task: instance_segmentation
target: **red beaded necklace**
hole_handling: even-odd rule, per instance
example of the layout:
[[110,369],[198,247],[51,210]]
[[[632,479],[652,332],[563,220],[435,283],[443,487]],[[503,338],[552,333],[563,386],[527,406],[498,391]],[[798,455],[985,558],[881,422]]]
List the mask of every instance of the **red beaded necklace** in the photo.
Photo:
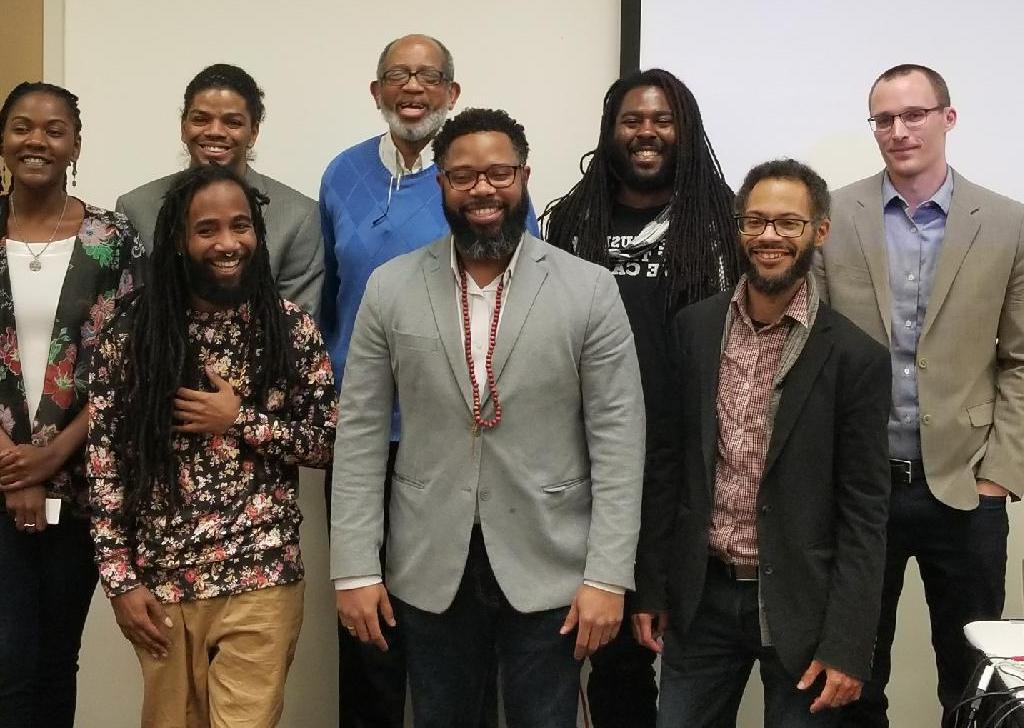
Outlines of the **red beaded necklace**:
[[495,306],[489,331],[489,338],[485,364],[487,386],[494,404],[495,417],[484,420],[481,415],[481,402],[479,385],[476,376],[472,348],[470,313],[467,289],[467,276],[464,268],[460,267],[461,303],[465,353],[472,389],[472,408],[473,420],[472,431],[474,435],[478,435],[481,429],[495,428],[500,423],[502,416],[502,409],[497,389],[493,366],[493,355],[502,302],[504,283],[504,273],[499,282],[496,293]]

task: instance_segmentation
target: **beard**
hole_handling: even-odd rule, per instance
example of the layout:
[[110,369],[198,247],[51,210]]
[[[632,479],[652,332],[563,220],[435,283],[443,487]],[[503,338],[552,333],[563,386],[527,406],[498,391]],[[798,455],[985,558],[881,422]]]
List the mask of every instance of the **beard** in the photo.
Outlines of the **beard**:
[[[665,145],[659,142],[655,144],[635,142],[628,147],[613,140],[610,146],[609,162],[614,175],[625,188],[641,192],[650,192],[663,190],[671,187],[675,181],[676,149]],[[662,163],[659,169],[652,174],[638,174],[631,158],[631,152],[646,148],[655,149],[662,153]]]
[[488,260],[500,260],[511,255],[518,245],[525,230],[528,207],[528,196],[525,191],[516,207],[504,206],[504,217],[498,230],[493,233],[478,230],[467,218],[463,210],[453,210],[444,203],[443,210],[450,227],[456,249],[467,259],[475,261]]
[[396,136],[408,142],[419,142],[433,137],[445,122],[449,110],[444,107],[430,112],[420,121],[410,124],[403,121],[397,112],[389,108],[382,106],[380,110],[392,133]]
[[782,247],[796,254],[793,263],[786,271],[774,276],[765,276],[761,274],[751,256],[751,250],[738,241],[739,255],[742,269],[747,276],[747,283],[756,290],[765,295],[774,296],[788,289],[806,276],[810,269],[816,249],[814,245],[809,244],[804,248],[797,251],[797,246],[791,243],[764,245],[755,245],[754,249],[759,247],[764,248],[777,249]]
[[217,307],[234,308],[252,299],[257,289],[256,268],[250,255],[243,256],[240,265],[244,266],[236,283],[226,283],[217,279],[204,263],[193,260],[190,256],[185,255],[185,272],[190,292],[197,297]]

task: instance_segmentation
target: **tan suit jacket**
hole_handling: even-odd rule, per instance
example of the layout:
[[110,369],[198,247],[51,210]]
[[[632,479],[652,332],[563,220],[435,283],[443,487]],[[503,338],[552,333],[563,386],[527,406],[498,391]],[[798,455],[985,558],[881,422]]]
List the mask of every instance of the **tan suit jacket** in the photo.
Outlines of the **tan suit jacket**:
[[[953,195],[917,351],[917,371],[922,457],[929,487],[937,499],[954,508],[969,510],[977,506],[976,479],[989,479],[1019,496],[1024,492],[1024,205],[975,185],[951,170],[954,177]],[[831,232],[814,267],[823,299],[878,341],[888,345],[891,339],[891,295],[881,193],[883,172],[834,192]]]

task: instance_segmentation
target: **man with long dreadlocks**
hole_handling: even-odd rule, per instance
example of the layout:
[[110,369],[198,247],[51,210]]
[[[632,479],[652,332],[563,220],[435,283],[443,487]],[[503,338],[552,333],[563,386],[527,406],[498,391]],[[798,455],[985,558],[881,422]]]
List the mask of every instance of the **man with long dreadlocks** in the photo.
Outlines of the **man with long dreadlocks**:
[[[738,277],[732,218],[732,196],[702,124],[699,108],[691,92],[679,79],[662,69],[653,69],[629,75],[615,82],[605,95],[599,140],[581,180],[566,195],[550,204],[544,215],[547,241],[586,259],[607,266],[615,276],[634,333],[649,419],[659,420],[652,411],[667,402],[670,387],[665,362],[665,323],[677,309],[734,286]],[[611,646],[593,656],[588,696],[596,728],[655,726],[657,693],[653,665],[655,654],[637,644],[624,629]],[[660,440],[666,433],[648,430],[648,449],[666,446]],[[657,473],[646,472],[646,485]]]
[[169,191],[156,221],[152,283],[128,301],[101,336],[92,362],[88,458],[94,538],[101,580],[123,634],[134,644],[144,675],[143,725],[187,725],[275,726],[283,709],[283,687],[302,621],[303,569],[299,551],[298,465],[321,467],[330,459],[336,416],[335,393],[329,359],[317,327],[307,313],[278,296],[270,269],[261,195],[227,167],[203,165],[184,172]]

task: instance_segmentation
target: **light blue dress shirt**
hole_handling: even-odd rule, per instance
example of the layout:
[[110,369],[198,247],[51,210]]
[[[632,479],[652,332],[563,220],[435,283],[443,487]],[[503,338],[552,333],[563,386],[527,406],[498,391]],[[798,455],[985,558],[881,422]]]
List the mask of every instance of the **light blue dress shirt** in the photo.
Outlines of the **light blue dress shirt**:
[[889,280],[892,297],[891,323],[892,405],[888,426],[891,458],[921,460],[917,379],[917,347],[933,283],[936,264],[941,248],[953,191],[953,177],[947,169],[946,179],[934,195],[923,203],[910,216],[907,202],[897,191],[885,174],[882,183],[883,214],[889,267]]

